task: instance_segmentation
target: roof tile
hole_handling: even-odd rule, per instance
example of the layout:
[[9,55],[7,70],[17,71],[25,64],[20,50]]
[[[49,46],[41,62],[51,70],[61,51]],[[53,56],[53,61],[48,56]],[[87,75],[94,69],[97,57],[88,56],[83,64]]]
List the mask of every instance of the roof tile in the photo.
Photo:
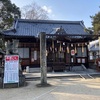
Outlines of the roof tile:
[[47,20],[30,20],[22,19],[18,19],[18,21],[16,21],[14,26],[17,26],[15,27],[16,31],[10,31],[12,30],[3,32],[7,35],[11,35],[24,36],[33,36],[37,37],[40,32],[46,32],[48,34],[52,34],[52,32],[53,30],[61,27],[65,30],[67,34],[87,34],[84,30],[84,26],[82,21],[63,21]]

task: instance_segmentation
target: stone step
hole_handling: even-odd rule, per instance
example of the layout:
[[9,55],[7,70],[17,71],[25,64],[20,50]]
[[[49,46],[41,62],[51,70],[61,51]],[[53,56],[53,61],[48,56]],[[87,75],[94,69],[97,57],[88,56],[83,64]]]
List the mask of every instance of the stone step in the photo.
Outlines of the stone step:
[[27,70],[26,68],[26,72],[32,73],[33,72],[40,72],[40,68],[30,68]]
[[82,65],[83,66],[74,66],[70,69],[73,71],[82,71],[86,70],[86,67]]

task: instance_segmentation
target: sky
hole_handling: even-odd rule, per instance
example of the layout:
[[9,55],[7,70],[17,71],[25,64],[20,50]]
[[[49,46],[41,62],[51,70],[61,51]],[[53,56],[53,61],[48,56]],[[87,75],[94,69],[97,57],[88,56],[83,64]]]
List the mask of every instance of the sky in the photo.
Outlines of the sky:
[[50,20],[58,20],[73,21],[84,21],[85,26],[88,28],[88,27],[92,27],[91,21],[92,21],[90,17],[90,16],[94,15],[100,11],[100,7],[99,9],[100,4],[100,0],[11,0],[11,2],[17,4],[15,5],[21,8],[24,6],[31,4],[34,2],[35,2],[45,10],[47,11],[49,16]]

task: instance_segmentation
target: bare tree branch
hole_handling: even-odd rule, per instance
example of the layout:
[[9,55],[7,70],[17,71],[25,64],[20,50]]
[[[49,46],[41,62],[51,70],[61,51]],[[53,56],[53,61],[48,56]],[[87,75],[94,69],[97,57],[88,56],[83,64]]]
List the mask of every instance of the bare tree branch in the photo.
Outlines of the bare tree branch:
[[33,4],[24,6],[21,11],[22,13],[22,18],[27,19],[36,19],[37,20],[38,19],[43,20],[44,19],[48,19],[48,13],[39,6],[34,2]]

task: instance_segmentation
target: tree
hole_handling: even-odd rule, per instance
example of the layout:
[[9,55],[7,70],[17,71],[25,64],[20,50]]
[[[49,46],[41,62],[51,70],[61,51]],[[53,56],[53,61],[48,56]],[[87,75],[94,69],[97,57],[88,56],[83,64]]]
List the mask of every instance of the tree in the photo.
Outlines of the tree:
[[21,13],[19,7],[18,7],[14,4],[12,4],[10,0],[1,0],[0,3],[0,29],[6,29],[12,26],[13,21],[15,17],[16,17],[20,18],[21,17]]
[[34,2],[33,4],[24,6],[21,11],[22,12],[22,16],[21,14],[22,18],[27,19],[36,19],[37,20],[38,19],[43,20],[44,19],[48,19],[48,13],[43,9],[41,8],[43,7],[41,7]]
[[99,34],[100,32],[100,12],[99,12],[93,16],[90,16],[92,20],[93,29],[95,34]]

